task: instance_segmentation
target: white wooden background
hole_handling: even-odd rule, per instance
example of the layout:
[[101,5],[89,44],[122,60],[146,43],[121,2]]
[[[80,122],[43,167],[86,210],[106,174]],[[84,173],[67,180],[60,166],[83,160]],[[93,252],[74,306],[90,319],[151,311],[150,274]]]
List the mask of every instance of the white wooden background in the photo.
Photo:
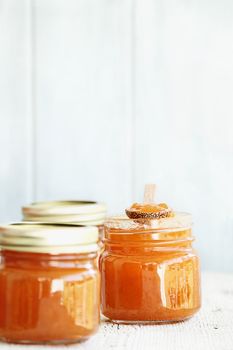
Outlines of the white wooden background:
[[94,199],[107,201],[111,213],[119,212],[133,201],[142,199],[144,182],[156,182],[159,186],[158,199],[168,202],[175,208],[192,212],[194,216],[197,245],[201,255],[203,268],[215,270],[233,271],[233,65],[233,0],[19,0],[0,0],[0,221],[20,219],[20,205],[36,200],[75,198]]

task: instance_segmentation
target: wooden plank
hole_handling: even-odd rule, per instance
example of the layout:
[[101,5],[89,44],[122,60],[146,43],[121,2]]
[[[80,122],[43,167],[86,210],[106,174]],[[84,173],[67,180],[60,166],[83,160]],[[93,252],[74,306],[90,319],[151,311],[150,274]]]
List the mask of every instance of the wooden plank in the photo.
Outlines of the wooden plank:
[[37,149],[36,157],[37,169],[37,199],[49,199],[72,198],[95,199],[105,201],[109,204],[110,211],[115,212],[123,209],[131,202],[131,55],[131,0],[100,1],[72,0],[34,0],[36,70]]
[[135,139],[134,167],[135,171],[135,200],[142,200],[143,186],[145,182],[156,182],[158,186],[158,200],[167,201],[176,209],[193,212],[195,225],[194,231],[204,267],[219,270],[232,271],[233,261],[232,247],[233,243],[232,233],[233,229],[232,199],[233,195],[233,149],[232,126],[233,102],[233,73],[232,69],[233,53],[233,3],[227,0],[210,2],[206,1],[189,1],[155,0],[141,1],[136,1],[135,18],[134,53],[135,87],[134,91]]
[[0,147],[0,157],[1,161],[0,174],[0,188],[1,192],[0,201],[0,221],[20,220],[21,216],[20,209],[22,204],[32,200],[32,167],[31,136],[32,123],[30,111],[30,49],[30,3],[26,0],[4,0],[0,2],[0,111],[0,126],[1,130]]

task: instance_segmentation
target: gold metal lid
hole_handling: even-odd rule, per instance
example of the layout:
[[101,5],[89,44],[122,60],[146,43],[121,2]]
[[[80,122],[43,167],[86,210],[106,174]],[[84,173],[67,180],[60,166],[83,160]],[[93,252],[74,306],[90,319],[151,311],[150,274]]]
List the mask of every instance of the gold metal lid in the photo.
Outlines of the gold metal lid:
[[69,253],[78,253],[93,252],[98,250],[97,240],[98,242],[98,229],[93,226],[81,226],[62,224],[54,224],[56,225],[37,223],[15,223],[11,224],[0,226],[0,248],[10,250],[32,252],[56,254]]
[[54,223],[74,223],[78,225],[100,225],[104,222],[106,215],[107,208],[105,204],[97,202],[91,201],[49,201],[45,202],[36,202],[22,208],[23,216],[23,221],[43,222]]

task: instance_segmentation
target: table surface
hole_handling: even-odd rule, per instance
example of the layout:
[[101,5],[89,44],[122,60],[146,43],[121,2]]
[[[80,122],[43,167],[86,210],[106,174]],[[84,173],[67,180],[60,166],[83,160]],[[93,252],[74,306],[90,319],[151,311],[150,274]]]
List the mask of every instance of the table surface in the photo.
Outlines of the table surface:
[[203,298],[202,302],[203,306],[199,313],[188,321],[164,325],[148,325],[144,326],[140,325],[116,325],[103,321],[97,334],[87,341],[82,343],[69,346],[59,346],[55,347],[45,346],[30,346],[12,345],[1,343],[0,350],[11,349],[19,350],[24,349],[62,349],[97,350],[101,349],[106,350],[148,350],[152,349],[167,350],[190,350],[195,349],[202,350],[233,350],[233,274],[209,273],[202,273],[202,290]]

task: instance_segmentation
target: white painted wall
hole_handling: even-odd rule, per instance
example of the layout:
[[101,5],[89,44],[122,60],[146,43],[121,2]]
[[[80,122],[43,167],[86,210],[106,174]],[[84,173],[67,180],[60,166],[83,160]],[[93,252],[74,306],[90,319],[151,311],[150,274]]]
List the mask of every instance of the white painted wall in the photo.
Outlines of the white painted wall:
[[158,198],[171,204],[173,208],[193,212],[197,245],[201,255],[203,268],[217,270],[233,271],[233,51],[233,2],[229,0],[110,0],[0,0],[0,190],[0,221],[20,219],[20,205],[36,200],[59,199],[93,199],[107,201],[111,213],[120,212],[133,201],[142,199],[144,183],[150,181],[158,183]]

